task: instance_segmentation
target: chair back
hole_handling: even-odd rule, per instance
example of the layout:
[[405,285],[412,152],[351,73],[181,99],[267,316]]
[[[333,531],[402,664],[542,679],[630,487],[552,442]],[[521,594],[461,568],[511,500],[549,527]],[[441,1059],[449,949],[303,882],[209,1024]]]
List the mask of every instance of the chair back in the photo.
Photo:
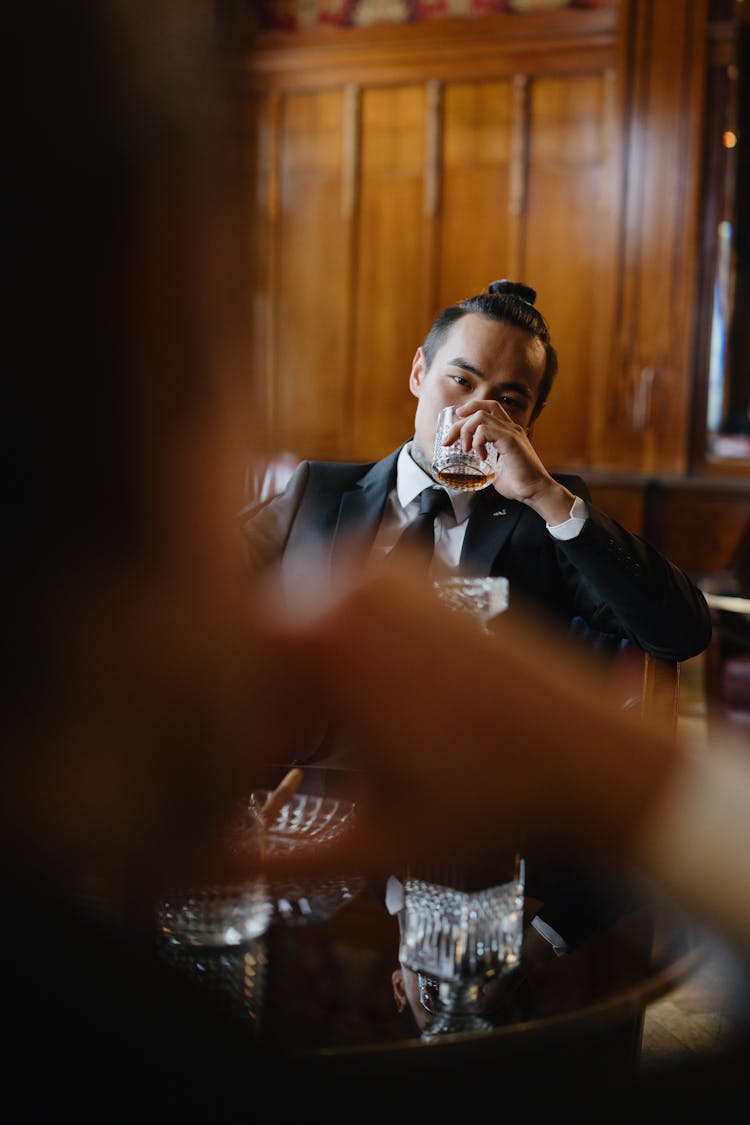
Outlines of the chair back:
[[569,635],[612,662],[612,674],[623,709],[638,709],[644,719],[657,719],[668,724],[673,731],[677,727],[679,696],[680,663],[652,656],[630,641],[601,633],[587,625],[581,617],[575,617],[570,624]]
[[668,723],[673,730],[677,728],[679,698],[680,663],[655,657],[648,653],[642,653],[643,663],[641,700],[641,713],[644,718],[653,717]]

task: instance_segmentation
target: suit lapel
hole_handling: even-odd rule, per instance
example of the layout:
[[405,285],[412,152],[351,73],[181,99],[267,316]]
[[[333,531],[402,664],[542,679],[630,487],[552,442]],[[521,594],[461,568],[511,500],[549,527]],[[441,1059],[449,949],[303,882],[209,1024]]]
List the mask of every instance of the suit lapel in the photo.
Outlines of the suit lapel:
[[[356,486],[342,495],[331,546],[331,561],[334,565],[353,545],[369,551],[377,532],[387,498],[395,483],[399,447],[385,458],[373,465],[358,482]],[[477,494],[469,519],[460,560],[461,570],[478,575],[491,573],[497,556],[505,544],[523,512],[524,506],[518,502],[507,500],[490,487]]]
[[377,532],[387,498],[395,482],[397,458],[400,452],[400,448],[376,463],[361,479],[355,487],[342,495],[331,547],[331,559],[334,564],[343,553],[354,544],[366,550],[370,548]]
[[519,519],[524,507],[520,502],[507,500],[496,492],[495,488],[489,487],[479,493],[474,503],[469,519],[462,549],[460,563],[461,569],[467,573],[485,575],[490,574],[497,556],[505,544]]

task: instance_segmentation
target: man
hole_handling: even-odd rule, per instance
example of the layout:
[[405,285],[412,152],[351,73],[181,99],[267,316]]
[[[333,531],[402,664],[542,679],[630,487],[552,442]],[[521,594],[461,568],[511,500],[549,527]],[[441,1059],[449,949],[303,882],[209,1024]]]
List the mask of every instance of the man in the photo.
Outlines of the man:
[[412,363],[408,386],[417,400],[414,436],[378,463],[351,464],[302,461],[282,494],[252,511],[244,526],[253,565],[278,563],[290,589],[314,567],[335,567],[337,557],[363,546],[385,556],[418,512],[420,492],[437,484],[431,465],[437,415],[443,406],[454,404],[463,422],[450,437],[480,451],[492,441],[500,457],[493,485],[475,494],[448,490],[449,508],[436,517],[433,574],[455,570],[470,574],[505,575],[509,580],[511,606],[526,601],[567,626],[577,620],[614,646],[624,638],[657,657],[681,662],[703,651],[711,638],[710,616],[704,598],[688,577],[638,536],[633,535],[593,505],[586,485],[578,476],[552,476],[532,445],[533,424],[544,408],[557,371],[557,358],[546,323],[534,305],[535,291],[515,282],[493,282],[486,293],[447,308],[437,317]]
[[[431,464],[438,413],[453,404],[461,420],[445,438],[484,454],[490,441],[500,455],[493,485],[475,494],[447,489],[448,510],[436,516],[432,575],[453,571],[508,576],[511,607],[525,603],[543,610],[550,620],[585,636],[599,648],[614,651],[625,640],[660,658],[680,661],[700,653],[710,641],[711,623],[705,599],[688,577],[643,540],[627,531],[592,504],[586,484],[578,477],[550,475],[532,445],[532,426],[546,404],[557,370],[557,357],[546,322],[534,305],[536,292],[521,283],[497,281],[485,293],[449,307],[438,316],[413,360],[408,386],[417,400],[413,438],[376,464],[301,463],[283,493],[249,513],[244,525],[254,565],[278,561],[288,588],[294,592],[312,568],[332,569],[355,548],[370,547],[375,556],[387,555],[418,513],[421,493],[437,484]],[[611,886],[609,879],[580,880],[580,865],[547,860],[529,864],[531,891],[545,903],[533,926],[560,952],[576,945],[630,900],[626,889]],[[313,742],[306,763],[325,769],[311,784],[328,788],[342,776],[329,771],[347,764],[346,748],[329,735]],[[529,946],[523,964],[530,966],[535,956]]]

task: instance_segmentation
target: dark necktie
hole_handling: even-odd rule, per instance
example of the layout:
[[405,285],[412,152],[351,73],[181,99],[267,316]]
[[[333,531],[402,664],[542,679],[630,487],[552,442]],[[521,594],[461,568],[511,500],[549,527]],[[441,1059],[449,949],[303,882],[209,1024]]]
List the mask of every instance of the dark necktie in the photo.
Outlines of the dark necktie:
[[445,488],[433,486],[424,489],[420,495],[420,510],[418,516],[405,528],[391,552],[392,557],[408,557],[421,560],[425,570],[429,567],[434,548],[434,525],[436,516],[442,511],[451,508],[451,501]]

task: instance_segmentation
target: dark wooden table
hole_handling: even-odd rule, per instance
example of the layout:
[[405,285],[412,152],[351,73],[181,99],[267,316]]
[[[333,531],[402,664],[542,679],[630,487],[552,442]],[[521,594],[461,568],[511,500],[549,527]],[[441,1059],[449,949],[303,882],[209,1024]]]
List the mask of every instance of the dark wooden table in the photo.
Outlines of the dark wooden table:
[[[225,950],[172,949],[168,955],[222,996],[232,1017],[251,1024],[259,1044],[289,1059],[289,1075],[330,1075],[331,1082],[481,1083],[511,1075],[514,1081],[538,1083],[542,1073],[562,1090],[585,1083],[626,1080],[637,1066],[645,1006],[682,981],[700,960],[701,951],[680,919],[649,910],[634,911],[569,954],[554,959],[518,983],[489,1014],[493,1029],[423,1041],[410,1009],[397,1010],[392,977],[398,967],[398,921],[386,908],[383,889],[350,875],[324,885],[291,885],[274,891],[289,909],[278,912],[266,934],[241,946]],[[530,900],[525,911],[531,918],[538,904]],[[503,983],[514,984],[510,973]]]

